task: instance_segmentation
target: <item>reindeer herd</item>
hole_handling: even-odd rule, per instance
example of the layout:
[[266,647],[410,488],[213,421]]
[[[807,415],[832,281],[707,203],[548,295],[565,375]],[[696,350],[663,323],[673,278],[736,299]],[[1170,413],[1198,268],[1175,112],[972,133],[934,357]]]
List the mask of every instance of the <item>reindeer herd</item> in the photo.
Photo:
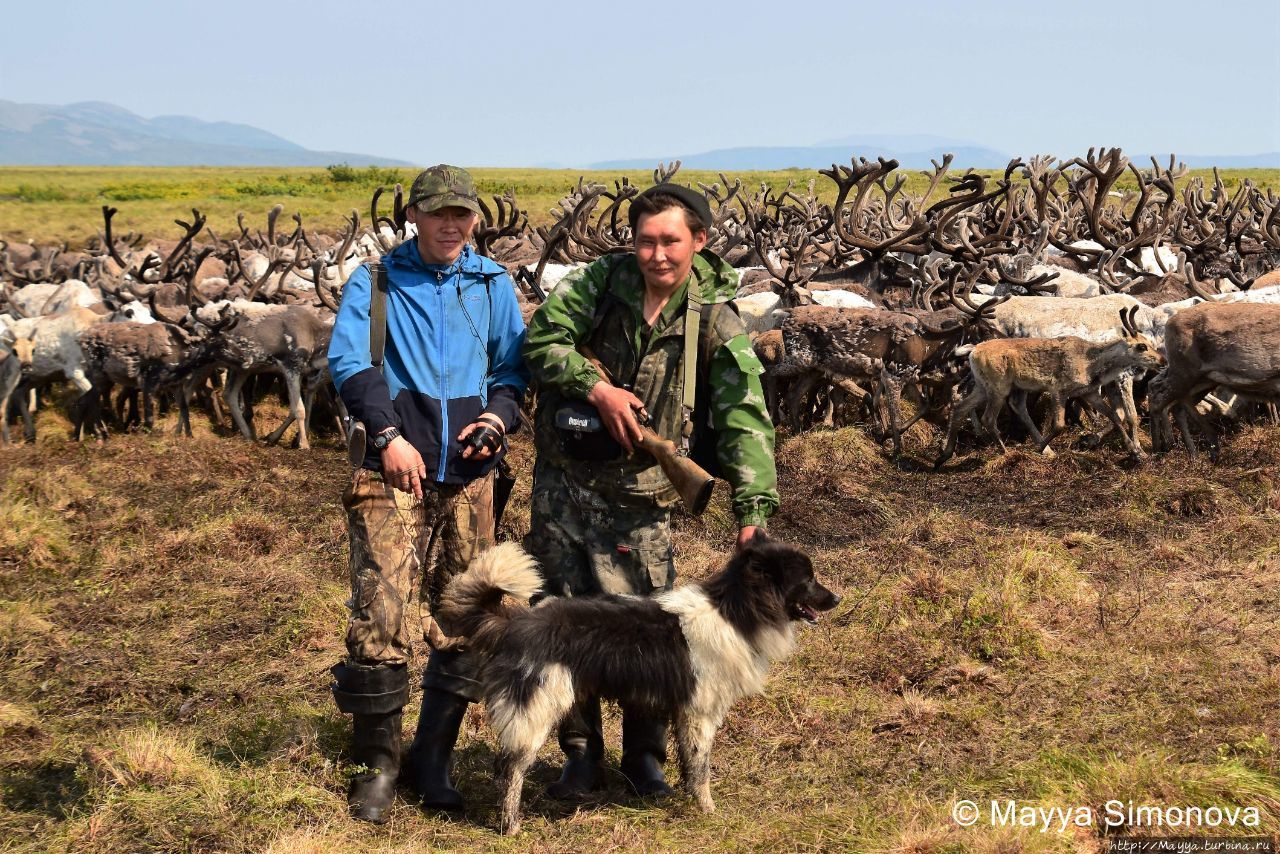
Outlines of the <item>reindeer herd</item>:
[[[1101,149],[1082,158],[1013,160],[999,176],[952,172],[949,156],[927,173],[923,195],[908,194],[896,160],[857,158],[818,173],[835,184],[834,202],[820,202],[815,187],[747,190],[739,180],[700,185],[715,214],[707,245],[741,271],[737,307],[766,369],[765,390],[773,417],[794,431],[859,419],[901,455],[903,431],[927,418],[947,431],[937,466],[953,456],[962,429],[1000,443],[1004,410],[1044,454],[1071,412],[1102,419],[1130,456],[1143,457],[1142,413],[1154,449],[1169,450],[1177,437],[1192,455],[1202,441],[1216,458],[1223,423],[1271,413],[1280,388],[1280,198],[1245,181],[1231,190],[1221,179],[1190,178],[1175,158],[1140,169],[1116,149]],[[252,403],[278,379],[288,402],[288,418],[265,439],[276,443],[295,422],[299,446],[306,449],[313,409],[342,430],[341,406],[329,383],[325,353],[343,282],[353,267],[377,257],[411,234],[398,185],[389,212],[378,209],[385,190],[374,192],[367,227],[354,210],[339,235],[280,225],[281,205],[267,215],[265,232],[237,219],[238,234],[218,236],[196,210],[176,241],[113,233],[114,208],[103,207],[103,228],[84,250],[0,243],[0,441],[9,442],[9,423],[21,417],[28,441],[34,438],[33,411],[39,390],[59,382],[76,387],[70,414],[76,436],[153,423],[158,404],[178,410],[177,429],[190,434],[188,407],[194,399],[250,439],[256,438]],[[580,180],[555,208],[551,225],[533,228],[511,193],[494,197],[475,235],[476,248],[508,267],[527,315],[573,267],[630,247],[625,207],[640,189],[623,178],[609,187]],[[655,170],[654,181],[673,180],[679,163]]]

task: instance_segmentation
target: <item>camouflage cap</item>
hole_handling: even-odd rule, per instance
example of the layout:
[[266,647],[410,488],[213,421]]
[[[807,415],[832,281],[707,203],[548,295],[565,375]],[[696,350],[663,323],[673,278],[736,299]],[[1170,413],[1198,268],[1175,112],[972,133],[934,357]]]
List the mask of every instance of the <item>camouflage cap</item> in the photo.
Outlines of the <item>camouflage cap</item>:
[[411,206],[422,201],[421,211],[428,212],[451,206],[463,207],[476,213],[481,213],[476,187],[472,177],[466,170],[450,165],[440,164],[424,170],[415,178],[407,204]]

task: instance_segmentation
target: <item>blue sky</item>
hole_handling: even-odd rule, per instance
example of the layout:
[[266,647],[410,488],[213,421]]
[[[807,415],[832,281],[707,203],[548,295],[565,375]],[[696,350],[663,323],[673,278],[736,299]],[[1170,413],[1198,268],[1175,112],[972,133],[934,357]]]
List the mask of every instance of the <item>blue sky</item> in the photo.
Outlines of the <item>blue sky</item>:
[[252,124],[310,148],[373,153],[423,164],[445,161],[476,165],[564,163],[688,153],[733,146],[804,145],[856,134],[927,134],[967,140],[1014,154],[1082,155],[1089,146],[1122,145],[1126,150],[1228,155],[1280,150],[1280,4],[1273,0],[1088,0],[1039,4],[997,1],[883,0],[869,4],[823,0],[628,3],[544,2],[414,3],[246,0],[166,4],[76,1],[13,4],[6,12],[7,45],[0,55],[0,99],[36,103],[110,101],[145,116],[177,114]]

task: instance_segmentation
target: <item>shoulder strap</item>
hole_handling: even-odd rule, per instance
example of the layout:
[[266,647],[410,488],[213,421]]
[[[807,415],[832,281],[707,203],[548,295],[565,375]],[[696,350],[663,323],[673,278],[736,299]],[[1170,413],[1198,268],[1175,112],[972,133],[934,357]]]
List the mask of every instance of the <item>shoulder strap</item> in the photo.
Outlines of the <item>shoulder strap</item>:
[[698,357],[705,364],[709,364],[713,348],[716,341],[715,331],[720,312],[727,310],[732,310],[727,303],[703,303],[701,307],[700,324],[700,332],[698,342]]
[[694,428],[694,412],[696,400],[697,380],[697,370],[699,359],[699,341],[705,307],[695,281],[691,278],[688,286],[684,328],[682,401],[682,440],[686,450]]
[[485,289],[488,314],[488,325],[485,339],[482,344],[485,355],[485,382],[487,382],[492,368],[492,360],[490,352],[490,342],[493,336],[493,307],[492,284],[493,280],[501,276],[503,272],[486,273],[482,272],[477,275],[482,279]]
[[370,305],[370,324],[369,337],[371,362],[372,366],[381,372],[383,363],[386,337],[387,314],[386,310],[387,288],[388,288],[386,267],[378,260],[370,265],[371,286]]

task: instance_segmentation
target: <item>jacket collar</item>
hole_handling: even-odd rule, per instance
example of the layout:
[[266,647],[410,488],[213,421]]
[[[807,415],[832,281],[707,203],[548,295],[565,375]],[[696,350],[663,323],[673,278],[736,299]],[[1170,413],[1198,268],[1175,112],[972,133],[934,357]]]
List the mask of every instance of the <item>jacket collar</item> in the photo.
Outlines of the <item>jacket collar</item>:
[[427,264],[423,261],[417,247],[415,237],[411,237],[394,248],[386,257],[388,263],[422,273],[434,274],[440,272],[451,275],[455,272],[484,272],[484,261],[483,256],[478,255],[470,244],[465,245],[457,260],[450,265]]
[[735,298],[739,281],[739,274],[731,265],[711,250],[705,248],[695,257],[691,276],[696,280],[701,291],[702,299],[705,304],[715,304],[727,302]]
[[[735,297],[739,279],[738,272],[715,253],[708,249],[703,249],[694,259],[688,284],[696,288],[701,295],[704,304],[715,304],[727,302]],[[627,274],[618,276],[612,286],[623,300],[638,303],[643,301],[644,282],[633,254],[627,254],[620,263],[627,265],[622,269]],[[673,301],[678,299],[683,303],[686,286],[682,285],[672,296]]]

